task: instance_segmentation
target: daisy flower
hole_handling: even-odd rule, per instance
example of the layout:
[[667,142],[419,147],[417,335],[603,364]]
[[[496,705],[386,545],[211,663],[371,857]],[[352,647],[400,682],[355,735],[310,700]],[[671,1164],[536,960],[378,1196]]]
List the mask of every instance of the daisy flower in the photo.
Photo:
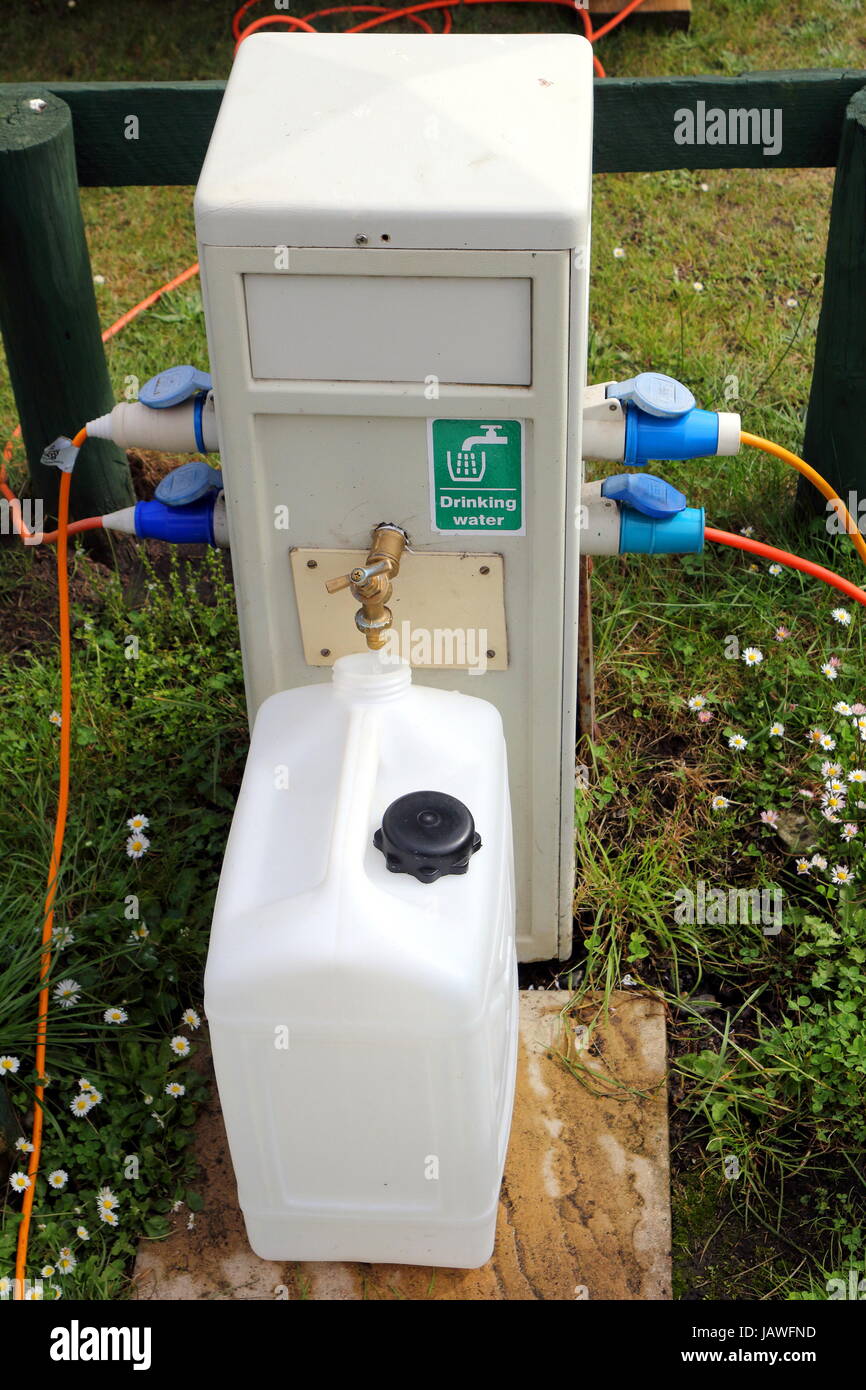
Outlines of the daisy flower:
[[142,814],[135,814],[127,820],[127,827],[134,832],[141,832],[149,828],[150,823],[148,817]]
[[50,1187],[55,1190],[62,1190],[65,1186],[68,1180],[68,1173],[62,1169],[57,1169],[51,1171],[47,1176],[47,1180]]
[[804,858],[799,858],[796,862],[796,870],[798,875],[809,875],[811,866],[808,860]]
[[23,1137],[19,1137],[15,1142],[14,1146],[17,1151],[25,1153],[33,1152],[34,1147],[32,1143]]
[[41,1284],[37,1283],[29,1286],[25,1289],[24,1298],[25,1301],[41,1301],[43,1298],[43,1292]]
[[47,1264],[40,1270],[40,1277],[44,1279],[50,1279],[56,1272],[55,1266]]
[[[866,769],[856,768],[850,771],[847,776],[847,781],[852,784],[861,785],[866,784]],[[0,1067],[4,1059],[0,1058]]]
[[194,1030],[198,1029],[201,1023],[201,1019],[197,1012],[191,1008],[187,1008],[182,1015],[181,1023]]
[[61,1007],[70,1008],[78,1002],[81,986],[70,977],[59,982],[54,989],[54,997]]
[[53,931],[52,936],[52,944],[56,950],[61,950],[66,949],[76,941],[74,932],[67,925],[63,925]]
[[838,864],[833,867],[830,877],[832,882],[838,885],[843,885],[849,883],[853,880],[853,875],[850,869],[846,865]]
[[834,621],[843,626],[849,626],[852,620],[850,611],[841,607],[837,607],[832,610],[831,615]]
[[180,1035],[175,1035],[170,1041],[171,1050],[178,1056],[184,1057],[189,1055],[191,1049],[189,1041],[184,1037]]
[[78,1081],[80,1091],[91,1091],[95,1089],[92,1083],[87,1078],[81,1077]]
[[776,563],[772,563],[768,568],[768,572],[775,577],[783,572],[782,566]]
[[812,866],[822,871],[826,870],[827,866],[827,860],[821,854],[814,854],[811,858],[810,862]]
[[853,711],[852,706],[842,700],[840,700],[833,706],[834,712],[846,717],[852,715]]
[[712,809],[718,811],[726,809],[730,806],[730,801],[725,797],[721,795],[714,795],[711,800],[711,805]]
[[3,1276],[0,1280],[0,1298],[7,1298],[9,1293],[11,1292],[12,1282],[8,1276]]
[[70,1104],[69,1108],[74,1115],[81,1117],[85,1116],[94,1107],[94,1103],[89,1093],[82,1092],[76,1096]]
[[747,666],[752,667],[759,664],[764,660],[762,650],[752,646],[745,648],[742,654],[742,659]]
[[740,534],[746,537],[751,537],[754,533],[754,526],[747,526],[740,529]]
[[10,1074],[14,1074],[18,1072],[20,1065],[20,1058],[6,1054],[0,1057],[0,1073]]
[[823,729],[816,727],[809,730],[808,738],[810,742],[820,744],[825,735]]
[[62,721],[61,715],[57,710],[53,710],[48,717],[50,723],[56,727],[61,727]]
[[781,625],[775,629],[774,638],[777,642],[782,642],[791,636],[790,629],[783,625]]
[[92,1087],[86,1094],[88,1098],[94,1106],[102,1102],[104,1095],[96,1089]]
[[821,799],[825,808],[835,813],[843,810],[846,803],[846,799],[844,795],[840,795],[836,793],[825,793]]
[[842,795],[846,795],[846,785],[839,777],[831,777],[826,781],[825,786],[826,792],[831,794]]
[[818,741],[821,747],[822,748],[828,751],[833,751],[836,746],[836,740],[828,734],[824,733],[820,737]]
[[114,1210],[108,1209],[101,1209],[99,1214],[101,1222],[115,1228],[118,1224],[118,1218]]
[[712,721],[713,715],[711,711],[707,710],[700,710],[697,716],[698,722],[705,724]]
[[80,1240],[85,1241],[90,1239],[89,1231],[83,1224],[76,1227],[76,1235]]
[[120,1024],[125,1023],[128,1019],[128,1014],[124,1009],[117,1007],[109,1007],[104,1012],[104,1022],[111,1024]]
[[706,707],[707,701],[705,696],[698,694],[688,698],[687,705],[690,710],[697,711],[704,709]]
[[771,737],[780,737],[784,736],[785,730],[785,726],[779,722],[775,722],[770,726],[769,733]]
[[21,1171],[16,1171],[10,1175],[10,1186],[16,1191],[22,1192],[27,1190],[31,1185],[31,1179],[27,1174]]
[[613,248],[613,254],[614,258],[618,259],[622,259],[625,257],[626,253],[624,248],[618,246]]
[[838,679],[838,671],[836,667],[832,662],[829,661],[821,665],[821,672],[830,680],[834,680]]
[[824,778],[839,778],[842,774],[842,766],[837,762],[832,762],[825,759],[821,765],[821,773]]
[[728,739],[728,747],[735,751],[743,751],[748,745],[748,741],[740,734],[733,734]]
[[57,1268],[60,1275],[65,1275],[73,1272],[76,1267],[77,1262],[72,1254],[60,1255],[57,1264]]
[[185,1094],[185,1086],[176,1082],[170,1082],[165,1087],[165,1093],[171,1097],[180,1098]]
[[133,833],[128,838],[126,842],[126,852],[129,857],[136,860],[141,859],[150,847],[150,842],[147,837],[140,833]]
[[850,842],[858,833],[858,827],[856,823],[845,823],[841,833],[841,838],[846,842]]
[[149,928],[143,923],[138,926],[131,929],[129,933],[128,940],[132,943],[146,939],[149,935]]
[[761,821],[769,826],[774,827],[778,824],[779,814],[776,810],[769,810],[761,811],[760,817]]
[[105,1186],[100,1189],[96,1199],[96,1204],[99,1210],[115,1210],[119,1205],[119,1200],[113,1193],[109,1187]]

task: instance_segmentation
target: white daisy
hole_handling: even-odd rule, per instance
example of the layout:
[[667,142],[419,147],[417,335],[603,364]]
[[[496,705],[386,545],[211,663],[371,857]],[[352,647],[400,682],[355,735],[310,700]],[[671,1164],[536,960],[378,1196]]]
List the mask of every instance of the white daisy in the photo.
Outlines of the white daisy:
[[743,751],[748,745],[748,741],[742,735],[737,733],[729,737],[728,742],[728,746],[735,751]]
[[845,626],[849,626],[852,620],[850,611],[840,607],[832,609],[831,616],[838,624]]
[[0,1056],[0,1073],[11,1074],[16,1074],[20,1066],[20,1058],[8,1054]]
[[124,1009],[117,1007],[110,1007],[105,1010],[103,1015],[105,1023],[114,1024],[120,1024],[125,1023],[128,1019],[128,1014]]
[[183,1057],[189,1055],[191,1048],[189,1041],[181,1035],[176,1035],[171,1039],[170,1044],[171,1050],[177,1055]]
[[135,814],[127,820],[127,827],[134,832],[140,832],[149,828],[150,823],[148,817],[142,814]]
[[54,990],[54,997],[61,1007],[70,1008],[77,1003],[80,995],[81,985],[70,978],[59,981]]
[[751,667],[760,664],[764,659],[762,651],[756,647],[749,646],[744,649],[742,655],[742,659],[747,666]]
[[62,1169],[54,1169],[47,1176],[47,1180],[50,1187],[55,1190],[62,1190],[65,1186],[68,1180],[68,1173]]

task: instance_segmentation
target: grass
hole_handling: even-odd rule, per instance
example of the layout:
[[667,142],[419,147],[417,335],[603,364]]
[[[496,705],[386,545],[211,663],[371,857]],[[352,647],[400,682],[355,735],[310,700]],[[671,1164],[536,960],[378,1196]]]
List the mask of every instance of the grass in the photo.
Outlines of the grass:
[[[812,723],[834,728],[848,769],[856,756],[853,730],[830,711],[836,698],[866,699],[861,620],[842,630],[829,616],[836,599],[790,572],[777,577],[728,552],[703,558],[597,561],[593,581],[601,738],[577,815],[581,870],[575,902],[582,940],[570,974],[582,987],[614,988],[627,976],[665,996],[670,1018],[675,1293],[680,1297],[740,1299],[826,1296],[826,1280],[862,1258],[863,1154],[862,888],[838,893],[822,874],[796,875],[794,845],[838,850],[838,831],[804,809],[799,787],[820,787],[820,762],[804,740]],[[179,1065],[167,1049],[183,1008],[195,1006],[212,896],[242,755],[245,728],[234,612],[219,570],[150,574],[130,590],[83,557],[76,560],[76,732],[73,808],[60,911],[77,936],[57,965],[83,985],[80,1007],[52,1011],[50,1060],[60,1116],[82,1067],[107,1098],[78,1132],[50,1129],[47,1163],[73,1172],[67,1192],[39,1194],[38,1261],[72,1242],[79,1260],[74,1287],[81,1297],[123,1297],[136,1230],[164,1233],[173,1203],[197,1204],[189,1140],[200,1085],[194,1063]],[[621,377],[648,365],[685,379],[705,406],[741,410],[748,428],[799,447],[817,326],[831,171],[609,174],[595,178],[590,378]],[[46,719],[58,699],[49,607],[3,664],[0,762],[9,792],[0,815],[3,850],[3,1048],[29,1056],[34,946],[54,802],[54,731]],[[6,15],[0,80],[223,78],[230,67],[229,6],[134,0],[35,0]],[[688,35],[629,23],[600,46],[613,76],[864,65],[866,22],[858,0],[710,0],[697,6]],[[86,189],[82,196],[101,318],[105,324],[196,258],[190,189]],[[819,558],[861,582],[849,550],[793,516],[794,475],[774,461],[746,452],[732,461],[672,464],[662,470],[722,528],[754,525],[760,537]],[[116,393],[170,361],[207,362],[200,293],[192,282],[137,320],[106,349]],[[776,937],[749,922],[723,927],[677,919],[675,891],[703,879],[708,885],[778,885],[785,894],[784,927]],[[0,606],[18,624],[51,601],[51,565],[7,546],[0,557]],[[571,28],[567,12],[514,6],[454,11],[457,30]],[[80,1199],[92,1204],[103,1183],[123,1196],[119,1234],[90,1223],[90,1243],[70,1240]],[[124,855],[125,818],[141,808],[151,817],[153,848],[139,865]],[[726,657],[732,635],[766,654],[757,671]],[[189,1091],[167,1123],[166,1077],[183,1075]],[[131,1014],[122,1047],[101,1012],[117,1003]],[[151,936],[132,941],[123,905],[133,896]],[[15,1202],[0,1235],[0,1275],[9,1267]],[[702,725],[683,702],[702,692],[715,719]],[[16,418],[7,376],[0,372],[0,420]],[[842,678],[831,685],[817,668],[832,653],[842,659]],[[736,761],[723,729],[747,732],[750,748]],[[11,1095],[26,1124],[26,1067]],[[765,729],[784,709],[787,739],[773,742]],[[779,809],[785,839],[759,819],[767,808]],[[720,816],[709,805],[714,793],[732,800]],[[139,1157],[139,1178],[124,1176],[128,1156]],[[793,634],[784,644],[772,638],[780,622]],[[138,638],[139,658],[126,660],[130,638]]]

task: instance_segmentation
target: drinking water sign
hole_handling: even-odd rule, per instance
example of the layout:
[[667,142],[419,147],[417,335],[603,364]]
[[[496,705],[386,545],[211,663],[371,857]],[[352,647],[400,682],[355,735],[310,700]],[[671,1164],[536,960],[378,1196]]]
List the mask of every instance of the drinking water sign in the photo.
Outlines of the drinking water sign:
[[458,419],[433,419],[428,422],[428,453],[429,457],[432,529],[436,532],[491,531],[524,534],[524,422],[520,420],[487,420]]

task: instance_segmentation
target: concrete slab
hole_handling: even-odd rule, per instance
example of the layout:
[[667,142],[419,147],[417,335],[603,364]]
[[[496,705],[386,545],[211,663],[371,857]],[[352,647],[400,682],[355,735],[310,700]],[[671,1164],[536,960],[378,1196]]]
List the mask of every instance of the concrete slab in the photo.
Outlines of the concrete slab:
[[166,1241],[142,1241],[134,1273],[138,1298],[148,1300],[400,1299],[491,1300],[664,1300],[670,1298],[670,1230],[664,1009],[657,1000],[623,991],[613,995],[606,1017],[592,1001],[569,1009],[569,994],[556,991],[522,992],[517,1094],[493,1259],[479,1271],[354,1264],[281,1264],[259,1260],[247,1244],[216,1094],[197,1127],[197,1149],[203,1170],[204,1207],[188,1231],[186,1211],[177,1214],[177,1228]]

